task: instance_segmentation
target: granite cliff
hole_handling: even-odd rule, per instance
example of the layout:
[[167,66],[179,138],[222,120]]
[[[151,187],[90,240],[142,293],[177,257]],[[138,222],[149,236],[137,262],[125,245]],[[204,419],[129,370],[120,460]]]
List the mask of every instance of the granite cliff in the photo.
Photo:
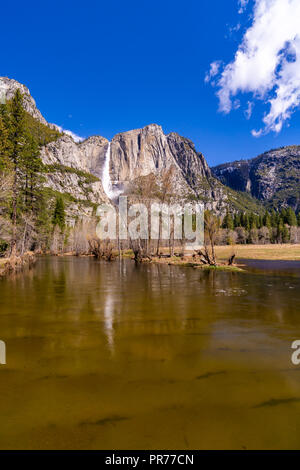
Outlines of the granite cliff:
[[[228,206],[234,209],[247,209],[250,204],[252,210],[256,203],[249,197],[243,197],[223,185],[213,176],[203,155],[195,150],[194,144],[190,140],[175,133],[165,134],[160,125],[151,124],[143,128],[117,134],[111,141],[99,136],[94,136],[76,144],[71,137],[65,135],[56,141],[50,143],[42,149],[41,155],[44,163],[52,167],[67,166],[70,170],[84,172],[98,178],[98,194],[104,201],[108,198],[114,199],[114,196],[127,189],[136,178],[152,174],[159,176],[163,171],[172,167],[174,171],[175,186],[177,194],[183,197],[203,202],[206,208],[213,209],[224,214]],[[58,187],[60,176],[58,175],[54,186]],[[69,192],[74,193],[69,186],[66,181],[66,188]],[[94,196],[93,201],[97,201]]]
[[[249,195],[242,195],[223,185],[212,173],[203,155],[196,151],[194,144],[188,139],[181,136],[176,133],[165,134],[160,126],[156,124],[150,124],[143,128],[120,133],[114,136],[110,143],[106,138],[99,136],[93,136],[76,143],[72,136],[65,133],[56,133],[41,149],[41,157],[45,166],[46,176],[45,186],[50,192],[63,194],[68,202],[67,209],[70,221],[81,215],[88,215],[94,210],[96,205],[114,199],[115,195],[128,188],[136,178],[152,174],[159,175],[166,169],[173,168],[177,194],[195,200],[203,202],[206,208],[215,210],[223,214],[228,207],[234,209],[242,209],[259,210],[255,201]],[[0,77],[0,99],[9,101],[19,87],[24,99],[24,107],[29,115],[42,126],[52,129],[56,126],[48,123],[41,114],[27,87],[14,80]]]
[[226,163],[212,168],[212,172],[223,184],[228,186],[237,191],[244,191],[271,207],[285,207],[289,206],[298,212],[300,209],[300,146],[288,146],[266,152],[253,159],[237,161],[230,163]]

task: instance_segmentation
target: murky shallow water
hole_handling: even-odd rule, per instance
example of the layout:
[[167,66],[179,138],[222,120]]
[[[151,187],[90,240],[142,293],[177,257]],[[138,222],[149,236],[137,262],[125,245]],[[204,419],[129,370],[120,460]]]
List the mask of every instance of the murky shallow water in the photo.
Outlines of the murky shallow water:
[[291,342],[300,337],[300,271],[280,275],[269,270],[245,273],[200,272],[189,268],[149,265],[136,266],[129,260],[109,264],[84,258],[41,258],[33,270],[19,276],[0,280],[0,338],[7,343],[7,365],[0,365],[0,448],[115,449],[203,449],[300,448],[300,368],[291,364]]

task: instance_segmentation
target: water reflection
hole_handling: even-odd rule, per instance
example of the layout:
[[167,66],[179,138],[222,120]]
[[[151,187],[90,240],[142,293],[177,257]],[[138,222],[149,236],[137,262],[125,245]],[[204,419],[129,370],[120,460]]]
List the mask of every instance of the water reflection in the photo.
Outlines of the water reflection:
[[300,370],[290,364],[291,342],[300,336],[300,278],[294,275],[262,270],[246,273],[200,272],[194,269],[146,264],[137,266],[129,260],[106,263],[84,258],[42,258],[28,274],[0,280],[0,336],[7,344],[7,365],[0,369],[0,447],[19,448],[281,448],[300,447],[294,430],[300,428]]
[[104,326],[105,334],[106,334],[109,347],[109,348],[112,354],[114,351],[114,299],[112,295],[108,293],[104,302],[104,319],[105,317]]

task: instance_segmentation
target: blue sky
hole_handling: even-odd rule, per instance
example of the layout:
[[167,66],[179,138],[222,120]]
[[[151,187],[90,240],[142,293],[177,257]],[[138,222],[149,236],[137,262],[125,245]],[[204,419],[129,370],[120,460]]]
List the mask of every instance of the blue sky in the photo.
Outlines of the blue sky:
[[[174,131],[193,140],[198,150],[203,152],[210,165],[237,159],[253,157],[266,150],[284,145],[299,144],[300,113],[296,110],[277,133],[272,130],[255,138],[250,131],[262,128],[262,118],[271,106],[258,99],[250,85],[240,93],[240,107],[226,114],[218,111],[220,101],[216,95],[220,87],[204,80],[212,62],[221,60],[224,66],[232,61],[245,32],[253,20],[253,0],[248,2],[248,9],[241,15],[237,0],[200,0],[104,1],[22,1],[16,0],[13,4],[3,3],[1,7],[1,44],[0,75],[13,78],[27,85],[46,119],[85,137],[98,134],[110,139],[116,133],[144,126],[154,122],[161,125],[166,133]],[[246,120],[245,111],[249,100],[254,106],[251,118]],[[274,0],[280,3],[291,0]]]

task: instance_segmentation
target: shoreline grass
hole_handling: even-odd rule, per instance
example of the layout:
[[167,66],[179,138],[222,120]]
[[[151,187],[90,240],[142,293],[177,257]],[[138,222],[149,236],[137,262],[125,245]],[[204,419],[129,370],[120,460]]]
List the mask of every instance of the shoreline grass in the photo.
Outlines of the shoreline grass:
[[25,252],[24,255],[13,258],[0,258],[0,278],[10,273],[12,273],[18,271],[27,266],[29,266],[33,265],[36,259],[35,254],[32,252]]
[[292,261],[300,261],[300,244],[270,244],[266,245],[238,245],[216,246],[216,253],[218,260],[223,261],[229,258],[232,254],[236,254],[237,259],[263,260]]
[[[244,272],[243,266],[237,262],[231,266],[227,264],[228,259],[234,254],[236,255],[236,260],[256,260],[295,261],[300,260],[300,244],[270,244],[266,245],[233,245],[217,246],[215,247],[217,262],[217,266],[202,265],[197,256],[192,257],[193,253],[187,251],[184,257],[175,256],[169,257],[161,257],[155,256],[150,259],[152,260],[144,260],[144,262],[153,262],[151,263],[188,267],[192,267],[196,269],[217,271],[234,272]],[[127,250],[123,257],[130,258],[132,257],[131,250]],[[168,254],[168,249],[164,248],[160,251],[165,254]]]
[[162,257],[154,256],[150,259],[144,259],[142,262],[158,264],[175,266],[184,267],[189,267],[202,270],[208,271],[210,270],[215,271],[238,272],[242,272],[245,270],[240,267],[236,265],[230,265],[222,263],[215,266],[213,265],[205,265],[200,262],[200,257],[196,256],[191,259],[191,256],[187,256],[183,257],[174,256],[170,257]]
[[[154,256],[149,260],[145,258],[144,262],[185,267],[191,267],[195,269],[230,272],[244,272],[243,266],[239,264],[234,264],[230,266],[226,264],[229,258],[234,254],[236,255],[236,260],[263,260],[286,261],[300,261],[300,244],[270,244],[266,245],[232,245],[216,246],[215,248],[218,266],[210,266],[201,264],[197,256],[192,257],[193,253],[187,251],[184,257],[177,256],[167,257],[162,257]],[[6,258],[0,258],[0,277],[12,272],[22,269],[24,266],[33,264],[35,257],[34,253],[29,252],[13,260]],[[125,250],[122,254],[122,258],[133,258],[133,254],[132,250]],[[75,256],[75,253],[62,253],[58,256]],[[169,250],[163,247],[160,252],[167,254]],[[91,257],[87,254],[79,256],[86,256]],[[114,255],[118,256],[117,250]],[[180,251],[179,248],[174,251]]]

